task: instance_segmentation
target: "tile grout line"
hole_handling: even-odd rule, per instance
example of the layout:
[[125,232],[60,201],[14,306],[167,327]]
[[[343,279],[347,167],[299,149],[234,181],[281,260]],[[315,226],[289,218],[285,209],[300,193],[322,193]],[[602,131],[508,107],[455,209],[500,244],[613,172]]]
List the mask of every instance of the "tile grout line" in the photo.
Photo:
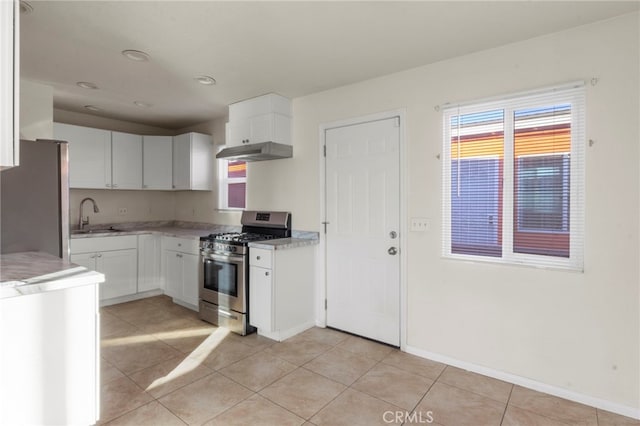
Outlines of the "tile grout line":
[[504,422],[504,419],[506,415],[507,410],[508,410],[511,397],[512,396],[515,385],[512,384],[511,387],[503,412],[500,423],[501,426]]

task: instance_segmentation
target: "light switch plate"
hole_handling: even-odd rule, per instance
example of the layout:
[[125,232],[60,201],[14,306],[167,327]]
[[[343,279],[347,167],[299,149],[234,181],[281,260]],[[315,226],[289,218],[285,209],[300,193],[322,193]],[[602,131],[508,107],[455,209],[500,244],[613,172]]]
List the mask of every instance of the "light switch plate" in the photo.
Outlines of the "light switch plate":
[[430,220],[429,218],[417,217],[412,217],[410,220],[410,230],[413,232],[426,232],[430,230]]

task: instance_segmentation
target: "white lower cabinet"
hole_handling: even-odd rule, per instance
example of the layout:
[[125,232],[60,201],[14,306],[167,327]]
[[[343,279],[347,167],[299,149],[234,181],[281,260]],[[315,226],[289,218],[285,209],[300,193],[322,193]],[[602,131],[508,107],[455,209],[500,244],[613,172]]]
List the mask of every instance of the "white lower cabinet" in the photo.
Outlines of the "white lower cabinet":
[[138,235],[138,281],[137,292],[143,292],[161,289],[163,281],[161,271],[161,247],[160,236],[151,234]]
[[105,275],[105,282],[100,285],[100,301],[136,294],[137,290],[138,264],[137,260],[138,254],[136,236],[115,236],[113,237],[103,237],[76,239],[72,239],[70,243],[71,249],[70,261]]
[[259,334],[277,341],[281,341],[309,328],[314,325],[314,260],[315,246],[304,246],[296,248],[279,250],[269,250],[258,248],[250,248],[249,310],[250,324],[256,327]]
[[165,286],[165,294],[169,295],[176,301],[194,310],[198,310],[198,274],[200,265],[199,260],[198,241],[194,240],[171,237],[162,237],[162,268]]
[[273,324],[273,303],[272,298],[273,292],[272,269],[255,266],[250,266],[250,293],[249,302],[250,324],[262,331],[271,331],[274,329]]

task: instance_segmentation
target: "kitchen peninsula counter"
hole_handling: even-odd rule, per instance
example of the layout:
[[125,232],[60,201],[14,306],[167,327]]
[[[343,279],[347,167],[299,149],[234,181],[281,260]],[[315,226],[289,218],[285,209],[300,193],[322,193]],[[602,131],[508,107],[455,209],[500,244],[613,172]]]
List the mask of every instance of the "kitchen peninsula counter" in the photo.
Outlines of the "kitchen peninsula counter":
[[99,417],[99,364],[100,354],[98,297],[100,283],[105,281],[104,275],[49,254],[38,252],[0,254],[0,340],[2,344],[0,370],[0,424],[95,424]]
[[40,252],[24,252],[20,253],[0,254],[0,299],[39,293],[101,283],[105,281],[104,275],[49,254]]

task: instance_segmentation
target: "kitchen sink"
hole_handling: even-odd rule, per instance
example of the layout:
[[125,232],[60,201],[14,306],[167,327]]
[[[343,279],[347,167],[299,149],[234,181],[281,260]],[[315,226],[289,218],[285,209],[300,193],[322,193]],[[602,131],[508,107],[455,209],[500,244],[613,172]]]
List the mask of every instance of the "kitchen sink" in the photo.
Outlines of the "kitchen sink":
[[123,230],[111,227],[107,228],[103,228],[81,229],[83,230],[77,229],[71,230],[71,235],[78,234],[92,234],[105,233],[124,232]]

